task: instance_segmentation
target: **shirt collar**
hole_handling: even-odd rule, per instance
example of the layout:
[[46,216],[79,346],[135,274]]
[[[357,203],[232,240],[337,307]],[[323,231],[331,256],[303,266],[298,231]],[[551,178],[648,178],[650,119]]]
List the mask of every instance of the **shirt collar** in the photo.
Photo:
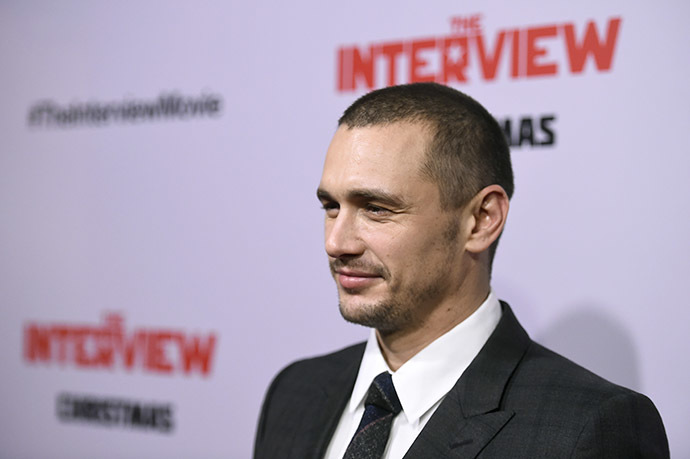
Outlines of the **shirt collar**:
[[427,346],[405,363],[395,372],[391,371],[384,359],[377,342],[375,330],[371,329],[359,371],[348,407],[349,412],[354,412],[359,406],[363,406],[368,389],[374,378],[382,372],[387,371],[392,374],[393,382],[405,415],[409,423],[414,423],[446,394],[450,391],[462,374],[479,352],[495,328],[501,316],[501,306],[492,290],[485,301],[465,320]]

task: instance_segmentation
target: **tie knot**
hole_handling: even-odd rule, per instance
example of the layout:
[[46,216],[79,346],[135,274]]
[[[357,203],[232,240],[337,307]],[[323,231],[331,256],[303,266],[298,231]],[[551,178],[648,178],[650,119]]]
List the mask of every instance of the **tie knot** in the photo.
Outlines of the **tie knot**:
[[387,372],[383,372],[376,377],[369,388],[365,402],[365,407],[369,405],[373,405],[379,408],[396,415],[402,410],[402,407],[394,387],[391,374]]

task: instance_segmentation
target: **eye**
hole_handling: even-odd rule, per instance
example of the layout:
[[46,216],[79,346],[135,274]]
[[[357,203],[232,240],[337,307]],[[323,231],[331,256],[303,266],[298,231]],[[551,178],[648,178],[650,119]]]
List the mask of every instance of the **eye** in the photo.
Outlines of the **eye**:
[[325,212],[327,216],[332,218],[337,216],[339,208],[339,204],[332,202],[322,202],[322,208]]
[[384,215],[389,214],[392,212],[390,210],[373,204],[368,204],[365,206],[365,210],[370,213],[378,215]]

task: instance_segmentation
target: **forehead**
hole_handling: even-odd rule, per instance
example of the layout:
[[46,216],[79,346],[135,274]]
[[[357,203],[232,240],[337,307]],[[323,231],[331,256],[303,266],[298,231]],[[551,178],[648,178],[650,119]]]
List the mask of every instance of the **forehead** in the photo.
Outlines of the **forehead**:
[[398,188],[423,180],[420,170],[425,159],[425,153],[430,137],[429,130],[421,123],[394,123],[393,124],[355,128],[339,127],[332,140],[327,152],[321,184],[322,188],[340,187],[351,188],[383,187]]

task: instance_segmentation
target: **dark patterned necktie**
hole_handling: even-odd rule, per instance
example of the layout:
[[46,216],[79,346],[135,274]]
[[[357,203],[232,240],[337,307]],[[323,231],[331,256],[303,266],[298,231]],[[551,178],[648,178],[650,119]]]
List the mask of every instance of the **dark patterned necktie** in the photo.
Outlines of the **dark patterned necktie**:
[[388,441],[393,419],[402,409],[401,405],[394,387],[391,375],[387,372],[383,372],[376,377],[369,388],[365,402],[365,410],[358,428],[346,450],[343,459],[380,459],[383,454]]

